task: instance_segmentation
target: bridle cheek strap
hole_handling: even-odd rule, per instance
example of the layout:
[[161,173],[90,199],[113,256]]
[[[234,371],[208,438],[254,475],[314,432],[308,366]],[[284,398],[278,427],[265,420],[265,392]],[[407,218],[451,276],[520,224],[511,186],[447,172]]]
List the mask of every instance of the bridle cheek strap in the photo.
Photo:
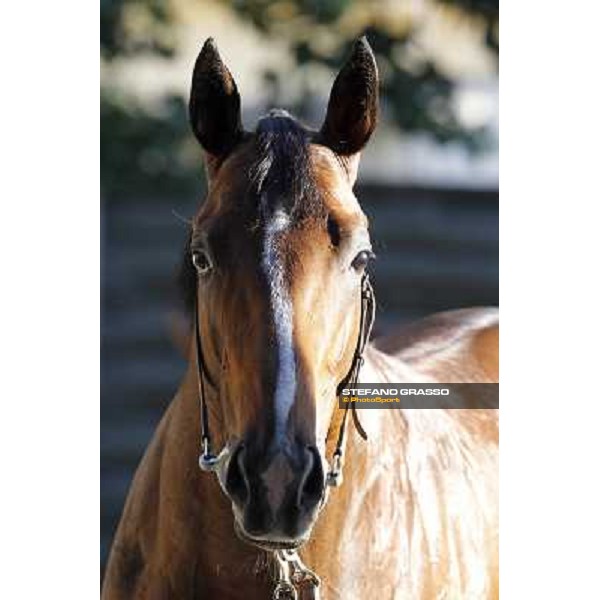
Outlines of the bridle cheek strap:
[[[343,388],[354,388],[358,382],[360,370],[364,362],[364,351],[371,334],[375,318],[376,304],[372,286],[367,273],[364,273],[361,283],[361,307],[359,333],[351,367],[347,374],[337,387],[336,396],[339,400]],[[365,441],[369,438],[359,419],[355,403],[350,401],[345,406],[336,444],[332,459],[332,466],[326,478],[327,486],[336,487],[341,485],[343,478],[342,472],[343,464],[342,460],[345,446],[345,438],[348,413],[352,412],[353,422],[359,434]]]
[[[195,341],[197,374],[201,419],[201,445],[202,449],[199,461],[200,468],[205,471],[216,471],[226,454],[225,448],[217,455],[212,452],[208,409],[206,401],[205,380],[215,386],[206,369],[200,334],[199,304],[197,299],[195,322]],[[338,386],[335,398],[339,398],[342,389],[349,387],[355,387],[358,381],[360,369],[364,361],[363,354],[371,333],[375,317],[376,305],[372,285],[366,272],[361,279],[361,306],[359,332],[351,366],[347,374]],[[337,487],[342,483],[342,460],[344,449],[348,411],[352,412],[353,422],[359,434],[366,441],[367,435],[359,420],[355,403],[349,402],[345,407],[332,460],[332,466],[326,478],[327,485]]]
[[205,380],[206,378],[213,387],[215,384],[208,374],[205,365],[200,333],[199,304],[197,299],[196,304],[196,311],[194,327],[195,331],[196,362],[197,370],[197,376],[201,417],[201,453],[199,459],[199,466],[204,471],[216,471],[225,455],[225,448],[217,455],[214,454],[211,447],[211,439],[209,425],[208,409],[206,401],[205,386]]

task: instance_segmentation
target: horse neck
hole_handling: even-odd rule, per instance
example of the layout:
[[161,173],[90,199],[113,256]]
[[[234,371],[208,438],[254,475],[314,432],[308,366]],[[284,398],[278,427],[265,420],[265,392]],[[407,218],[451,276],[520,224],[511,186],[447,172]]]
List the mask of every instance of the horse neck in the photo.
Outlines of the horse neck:
[[[165,524],[165,530],[157,532],[162,555],[169,556],[173,564],[190,565],[208,585],[215,577],[223,586],[223,581],[239,582],[241,578],[262,589],[264,581],[254,576],[260,556],[256,550],[240,541],[233,531],[233,516],[230,503],[223,493],[214,474],[201,471],[198,465],[200,450],[200,412],[197,376],[195,364],[192,360],[180,387],[165,416],[165,421],[159,429],[159,446],[161,450],[155,462],[159,463],[160,496],[158,522]],[[216,432],[220,424],[218,401],[213,391],[206,391],[211,430]]]

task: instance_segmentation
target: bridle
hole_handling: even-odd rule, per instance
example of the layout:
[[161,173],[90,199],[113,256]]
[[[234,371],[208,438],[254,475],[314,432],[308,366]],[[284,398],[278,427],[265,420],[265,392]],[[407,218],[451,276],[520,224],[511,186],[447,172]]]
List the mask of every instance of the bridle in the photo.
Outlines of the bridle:
[[[215,455],[212,450],[208,411],[205,393],[205,380],[214,385],[206,369],[201,340],[198,312],[196,310],[195,325],[195,337],[197,376],[199,391],[199,398],[201,417],[201,446],[202,450],[199,459],[199,466],[204,471],[215,471],[224,457],[224,450]],[[368,275],[365,271],[362,277],[361,284],[361,306],[359,332],[351,365],[349,371],[339,384],[335,395],[339,397],[342,389],[355,386],[358,381],[359,373],[364,361],[364,350],[370,336],[374,322],[376,305],[372,286]],[[352,411],[353,421],[358,432],[365,441],[368,437],[358,418],[355,404],[350,402],[345,407],[334,452],[332,456],[332,467],[326,477],[326,484],[332,487],[338,487],[342,482],[342,462],[348,412]]]
[[[359,332],[351,366],[347,374],[337,387],[336,395],[339,399],[342,389],[356,386],[361,368],[364,363],[364,351],[371,334],[375,318],[376,303],[372,286],[368,274],[364,272],[361,282],[361,307]],[[361,424],[356,411],[356,404],[349,402],[345,407],[334,452],[332,456],[332,466],[326,478],[326,485],[333,487],[339,487],[343,479],[342,474],[344,445],[348,412],[351,409],[354,424],[360,436],[366,441],[368,436]]]
[[[204,471],[217,471],[228,453],[227,445],[216,455],[212,450],[208,410],[205,393],[205,379],[214,387],[215,383],[211,378],[206,368],[202,347],[200,331],[198,297],[196,301],[195,330],[196,364],[201,418],[201,453],[199,459],[199,466]],[[276,579],[277,583],[273,595],[273,600],[292,598],[297,598],[297,591],[295,585],[306,586],[313,594],[313,599],[318,597],[319,578],[303,564],[296,551],[274,551],[277,569]],[[343,388],[351,388],[356,386],[361,368],[364,362],[364,351],[374,324],[376,304],[372,286],[368,275],[365,271],[361,280],[361,305],[359,331],[351,365],[347,374],[338,385],[336,392],[338,399]],[[355,403],[349,401],[343,409],[343,414],[332,459],[331,467],[326,476],[326,486],[339,487],[343,480],[343,459],[348,412],[352,412],[353,421],[358,433],[366,441],[367,435],[358,418]]]

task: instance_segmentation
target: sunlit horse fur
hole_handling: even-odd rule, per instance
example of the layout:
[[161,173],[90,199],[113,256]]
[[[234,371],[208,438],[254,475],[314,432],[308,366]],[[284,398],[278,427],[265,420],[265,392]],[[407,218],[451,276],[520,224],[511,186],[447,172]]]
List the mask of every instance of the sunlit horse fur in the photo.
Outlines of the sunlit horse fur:
[[[194,345],[189,345],[189,368],[137,470],[113,544],[103,587],[104,599],[269,599],[272,591],[264,548],[301,545],[300,556],[321,576],[323,599],[485,599],[498,597],[497,410],[363,410],[360,419],[370,439],[363,441],[352,426],[348,432],[343,485],[326,495],[324,477],[340,423],[334,390],[350,367],[359,327],[360,281],[370,254],[367,220],[352,192],[360,153],[375,128],[378,107],[377,68],[367,41],[361,38],[334,83],[324,124],[318,132],[309,131],[283,111],[274,111],[261,120],[252,134],[242,130],[238,89],[210,39],[203,47],[194,70],[190,108],[191,128],[204,148],[210,191],[193,222],[184,275],[191,314],[199,319],[208,376],[206,396],[215,448],[229,441],[235,450],[221,470],[222,490],[215,475],[198,470],[200,419]],[[494,309],[470,309],[439,314],[375,340],[367,349],[360,380],[367,382],[497,382],[498,315]]]

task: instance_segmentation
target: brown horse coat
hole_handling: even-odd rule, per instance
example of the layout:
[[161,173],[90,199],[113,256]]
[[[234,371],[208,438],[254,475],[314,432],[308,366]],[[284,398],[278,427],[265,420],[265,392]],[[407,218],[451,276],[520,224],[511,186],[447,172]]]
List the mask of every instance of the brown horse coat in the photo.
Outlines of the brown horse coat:
[[[497,460],[498,426],[496,410],[433,410],[368,410],[360,414],[370,439],[366,443],[350,428],[344,484],[332,492],[308,544],[299,552],[307,564],[316,570],[323,582],[324,599],[381,598],[498,598],[498,515]],[[199,438],[197,385],[193,365],[163,418],[135,476],[113,546],[104,583],[103,596],[106,600],[212,598],[227,600],[269,599],[272,587],[266,572],[266,554],[241,542],[234,533],[230,504],[212,475],[201,472],[196,465]],[[424,320],[370,344],[361,379],[368,382],[389,381],[497,381],[497,311],[476,309],[447,312]]]
[[[205,152],[209,181],[208,195],[192,225],[187,261],[194,316],[202,331],[205,362],[215,381],[205,396],[215,449],[237,437],[237,458],[223,465],[225,496],[214,475],[201,472],[197,464],[201,434],[195,345],[188,345],[189,368],[136,473],[112,547],[103,588],[104,600],[266,599],[272,596],[268,553],[241,541],[234,531],[234,514],[238,531],[264,547],[305,543],[299,551],[306,564],[321,576],[323,599],[488,599],[498,597],[497,483],[498,437],[496,409],[360,410],[369,441],[364,442],[350,425],[348,431],[343,485],[326,493],[323,462],[332,455],[342,412],[335,407],[335,389],[352,364],[360,323],[361,281],[372,254],[365,215],[352,191],[360,152],[373,132],[377,118],[378,75],[374,57],[365,39],[360,39],[333,85],[325,121],[319,132],[309,131],[282,110],[269,113],[251,135],[242,129],[238,89],[210,39],[205,43],[194,68],[190,108],[191,125]],[[375,341],[367,348],[360,378],[362,382],[494,382],[498,380],[498,337],[497,310],[473,309],[439,314]]]

